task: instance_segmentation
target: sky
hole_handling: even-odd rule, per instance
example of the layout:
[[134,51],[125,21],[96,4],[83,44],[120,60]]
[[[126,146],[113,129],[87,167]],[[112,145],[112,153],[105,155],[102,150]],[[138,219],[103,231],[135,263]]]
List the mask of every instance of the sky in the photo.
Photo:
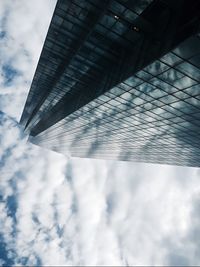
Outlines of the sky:
[[27,138],[18,124],[37,64],[55,5],[56,0],[0,0],[0,265],[5,266],[25,265],[30,266],[87,266],[91,265],[128,266],[141,265],[153,266],[157,265],[174,266],[189,266],[200,265],[200,181],[200,169],[194,168],[124,162],[71,158],[39,147],[27,142]]

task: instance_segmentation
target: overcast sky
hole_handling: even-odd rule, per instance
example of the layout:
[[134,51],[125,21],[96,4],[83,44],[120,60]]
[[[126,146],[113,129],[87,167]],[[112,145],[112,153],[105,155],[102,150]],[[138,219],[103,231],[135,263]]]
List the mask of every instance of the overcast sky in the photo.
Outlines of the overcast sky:
[[0,0],[0,150],[0,265],[97,265],[182,265],[200,265],[200,171],[196,168],[179,167],[85,159],[72,159],[30,144],[26,142],[27,138],[22,132],[18,124],[45,38],[56,1],[52,0]]

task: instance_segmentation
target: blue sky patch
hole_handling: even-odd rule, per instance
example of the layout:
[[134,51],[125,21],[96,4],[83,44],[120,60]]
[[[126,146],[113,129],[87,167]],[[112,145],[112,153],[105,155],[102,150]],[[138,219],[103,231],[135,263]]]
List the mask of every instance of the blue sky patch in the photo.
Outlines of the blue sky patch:
[[3,64],[2,71],[4,79],[4,86],[9,86],[14,82],[15,78],[19,76],[20,74],[17,70],[10,65],[9,64],[5,64],[4,66]]
[[2,259],[5,263],[1,266],[12,266],[14,263],[12,259],[10,258],[8,254],[9,254],[7,249],[6,246],[6,242],[5,242],[3,237],[0,233],[0,259]]
[[0,39],[2,39],[6,37],[6,32],[4,31],[0,31]]
[[16,223],[16,217],[17,205],[17,201],[15,196],[13,195],[8,197],[7,198],[7,205],[8,213],[7,215],[12,217]]

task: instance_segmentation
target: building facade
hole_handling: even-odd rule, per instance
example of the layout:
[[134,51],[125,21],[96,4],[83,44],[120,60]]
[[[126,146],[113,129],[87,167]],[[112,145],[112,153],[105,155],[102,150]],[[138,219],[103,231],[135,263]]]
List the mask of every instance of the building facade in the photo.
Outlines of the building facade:
[[200,41],[199,29],[200,9],[199,1],[145,0],[135,1],[115,0],[111,1],[93,0],[82,1],[74,0],[58,0],[34,77],[21,119],[21,123],[31,142],[62,153],[77,157],[84,157],[110,159],[189,166],[200,166],[200,142],[199,138],[200,128]]

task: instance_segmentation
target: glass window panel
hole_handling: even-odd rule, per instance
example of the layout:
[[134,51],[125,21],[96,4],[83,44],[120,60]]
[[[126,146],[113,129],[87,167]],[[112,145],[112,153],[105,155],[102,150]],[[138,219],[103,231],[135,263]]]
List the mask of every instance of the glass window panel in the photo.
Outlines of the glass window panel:
[[180,99],[186,99],[190,97],[190,96],[182,91],[179,91],[175,93],[174,96]]
[[184,76],[184,77],[176,81],[175,81],[173,85],[178,88],[181,89],[183,89],[191,86],[197,83],[197,82],[190,78],[186,76]]
[[110,98],[109,97],[105,95],[102,95],[98,98],[101,100],[105,102],[110,100]]
[[147,115],[144,119],[146,120],[144,121],[151,122],[155,121],[155,118],[148,116]]
[[183,74],[173,69],[169,69],[169,70],[159,75],[160,78],[168,83],[172,84],[176,81],[184,76]]
[[171,121],[172,119],[173,123],[183,122],[185,120],[183,118],[177,116],[175,117],[170,118]]
[[140,98],[137,97],[131,101],[132,103],[136,105],[140,105],[144,103],[144,100]]
[[185,121],[184,122],[180,122],[178,125],[185,127],[185,128],[189,128],[191,125],[189,122]]
[[170,104],[179,100],[175,97],[171,95],[167,95],[167,96],[160,98],[160,102],[161,101],[167,104]]
[[[192,114],[192,117],[199,119],[200,117],[200,112],[196,112],[198,113]],[[199,121],[200,123],[200,120]]]
[[144,0],[146,1],[142,1],[136,2],[136,4],[134,6],[134,11],[138,13],[139,14],[141,14],[145,8],[149,5],[151,5],[149,4],[153,1],[151,0]]
[[166,63],[171,66],[175,66],[174,65],[181,62],[182,61],[181,58],[174,54],[170,52],[170,53],[167,54],[160,59],[162,61]]
[[200,80],[200,70],[198,68],[191,64],[186,62],[184,62],[182,63],[177,66],[176,65],[176,69],[183,71],[185,74],[191,76],[191,77],[196,79],[199,80]]
[[156,106],[151,103],[145,103],[143,106],[144,109],[146,110],[150,110],[156,107]]
[[100,24],[101,24],[107,28],[111,28],[114,24],[115,22],[116,24],[116,19],[114,18],[115,17],[107,14],[105,14],[102,18],[100,22]]
[[193,119],[193,117],[191,123],[194,123],[196,126],[200,127],[200,120],[198,119]]
[[117,86],[125,90],[126,91],[130,90],[131,88],[132,87],[127,84],[123,82],[124,83],[121,83]]
[[113,41],[114,40],[115,41],[119,39],[119,35],[116,33],[110,31],[109,34],[108,36],[107,34],[108,38],[109,38]]
[[190,104],[186,102],[183,102],[182,100],[181,104],[179,103],[181,111],[184,113],[188,114],[192,114],[198,112],[199,110]]
[[149,91],[149,95],[153,97],[154,98],[160,98],[167,95],[166,92],[165,92],[160,89],[156,89],[152,90],[150,93]]
[[105,35],[108,30],[109,29],[105,28],[105,26],[100,24],[97,24],[95,28],[95,29],[97,32],[102,34]]
[[140,71],[136,73],[136,76],[142,79],[143,80],[147,81],[151,79],[153,76],[150,74],[144,71]]
[[108,104],[115,106],[116,106],[120,103],[119,102],[113,99],[109,101]]
[[[125,103],[130,104],[128,103],[131,102],[126,99],[119,97],[118,100],[120,103],[127,104]],[[130,98],[130,100],[131,100],[131,99]]]
[[150,102],[154,100],[155,99],[151,96],[147,94],[144,94],[140,93],[139,97],[145,100],[145,102]]
[[132,76],[126,80],[125,80],[124,84],[125,83],[131,86],[132,87],[134,87],[138,85],[139,84],[143,83],[144,82],[140,79],[134,76]]
[[160,61],[158,60],[156,61],[144,68],[144,70],[153,75],[157,75],[166,70],[169,69],[169,66],[168,66]]
[[179,45],[173,52],[179,56],[180,56],[185,59],[191,58],[191,57],[200,52],[200,39],[196,36],[192,36]]
[[200,101],[197,99],[192,97],[187,99],[186,98],[185,102],[189,103],[196,106],[196,107],[200,107]]
[[156,88],[156,87],[148,83],[144,83],[136,87],[137,89],[138,90],[148,94],[149,93],[155,90]]
[[161,107],[165,105],[166,104],[160,101],[159,100],[161,99],[157,99],[151,102],[152,103],[158,107]]
[[110,92],[115,95],[116,95],[116,96],[121,94],[124,93],[124,90],[118,87],[116,87],[112,88],[109,92]]
[[130,21],[133,22],[137,17],[137,16],[134,12],[129,9],[127,9],[124,14],[124,17]]
[[199,84],[194,86],[193,86],[184,90],[185,92],[193,96],[195,96],[200,95],[200,88]]
[[127,26],[123,25],[121,22],[117,21],[117,23],[113,26],[112,30],[120,35],[124,33],[126,30],[127,32]]
[[169,119],[173,118],[174,116],[174,114],[166,112],[164,112],[161,116],[164,118]]
[[196,55],[189,60],[189,61],[197,67],[200,68],[200,54],[198,55]]
[[160,88],[168,93],[170,93],[170,94],[178,91],[178,89],[169,84],[165,82],[160,80],[161,79],[155,78],[152,79],[148,82],[150,82],[154,84],[154,85]]
[[126,100],[131,100],[134,96],[134,95],[128,92],[126,92],[120,96],[122,98]]
[[125,8],[125,7],[116,1],[112,1],[112,3],[111,7],[112,11],[116,13],[116,14],[120,14],[124,12]]
[[152,112],[159,115],[160,114],[161,114],[166,111],[164,111],[164,110],[160,108],[155,108],[157,109],[153,109]]
[[[119,104],[118,107],[119,109],[123,110],[127,110],[128,108],[128,106],[123,104]],[[119,110],[119,112],[120,112],[120,111]]]

